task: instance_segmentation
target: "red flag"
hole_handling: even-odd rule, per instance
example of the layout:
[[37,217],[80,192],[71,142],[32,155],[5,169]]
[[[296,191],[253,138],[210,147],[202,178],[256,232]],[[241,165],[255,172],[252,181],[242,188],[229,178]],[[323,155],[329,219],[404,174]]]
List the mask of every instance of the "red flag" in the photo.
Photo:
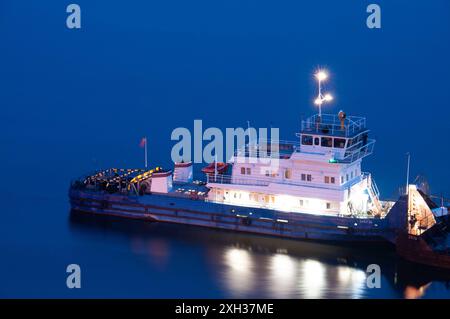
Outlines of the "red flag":
[[145,147],[145,146],[147,142],[147,138],[145,137],[144,136],[141,140],[139,145],[141,148]]

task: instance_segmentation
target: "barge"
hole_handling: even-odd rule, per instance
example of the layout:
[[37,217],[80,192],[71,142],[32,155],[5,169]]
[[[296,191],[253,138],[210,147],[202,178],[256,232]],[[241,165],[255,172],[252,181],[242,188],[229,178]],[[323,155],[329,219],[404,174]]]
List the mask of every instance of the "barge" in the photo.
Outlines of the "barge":
[[194,180],[193,163],[189,161],[175,161],[173,169],[126,169],[112,168],[96,172],[78,179],[71,184],[69,194],[72,210],[81,212],[141,219],[151,222],[170,222],[289,238],[352,242],[366,242],[395,241],[399,232],[399,216],[403,216],[406,208],[403,202],[382,201],[373,176],[362,170],[362,162],[368,156],[372,155],[375,143],[370,137],[365,117],[347,116],[342,110],[337,114],[321,114],[321,104],[331,99],[330,95],[322,95],[320,84],[326,76],[322,71],[316,75],[319,81],[319,94],[315,103],[319,105],[319,113],[303,120],[296,141],[290,142],[276,140],[264,141],[249,141],[237,148],[233,156],[225,163],[212,162],[204,170],[204,180]]

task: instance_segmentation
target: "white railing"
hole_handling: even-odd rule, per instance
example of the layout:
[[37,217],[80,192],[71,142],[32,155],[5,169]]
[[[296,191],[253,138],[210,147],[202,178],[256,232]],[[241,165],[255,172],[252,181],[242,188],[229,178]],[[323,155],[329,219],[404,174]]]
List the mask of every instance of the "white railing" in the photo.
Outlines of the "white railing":
[[363,144],[363,141],[359,141],[359,142],[346,149],[343,158],[339,160],[339,162],[350,163],[351,163],[359,159],[367,156],[372,154],[375,144],[375,140],[371,139],[368,139],[366,143],[367,144]]
[[300,143],[295,141],[279,140],[262,139],[258,139],[254,142],[250,141],[249,143],[242,146],[236,149],[234,153],[235,156],[244,157],[279,158],[289,158],[294,152],[300,148]]
[[342,185],[324,184],[309,182],[298,181],[286,179],[276,178],[270,177],[264,178],[260,178],[226,175],[219,174],[215,175],[211,174],[212,175],[207,175],[207,183],[228,184],[242,185],[261,186],[267,186],[270,184],[279,184],[297,186],[319,189],[338,189],[336,190],[346,189],[361,181],[365,178],[367,178],[367,175],[363,174],[346,183]]
[[366,127],[366,120],[364,117],[348,116],[344,119],[343,125],[341,125],[341,121],[337,115],[323,114],[320,116],[317,114],[306,119],[301,121],[301,132],[307,132],[324,134],[336,136],[343,136],[347,137],[359,132],[363,131]]

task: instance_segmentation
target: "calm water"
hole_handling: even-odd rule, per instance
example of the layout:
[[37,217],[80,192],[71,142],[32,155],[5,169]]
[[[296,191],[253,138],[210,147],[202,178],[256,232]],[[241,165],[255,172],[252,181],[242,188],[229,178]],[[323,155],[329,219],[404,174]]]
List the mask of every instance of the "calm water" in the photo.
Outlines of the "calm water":
[[[384,198],[396,198],[398,187],[405,184],[406,151],[412,154],[411,176],[426,175],[433,193],[450,195],[448,163],[450,156],[448,122],[450,115],[448,81],[450,68],[450,30],[450,4],[449,0],[417,1],[376,1],[382,6],[382,30],[368,30],[365,24],[367,4],[360,1],[288,1],[284,2],[241,0],[155,1],[137,0],[132,3],[78,0],[82,10],[82,30],[66,29],[66,6],[59,0],[38,1],[0,0],[0,7],[0,176],[0,297],[287,297],[344,298],[421,296],[449,298],[450,292],[445,281],[435,272],[421,271],[415,266],[399,263],[387,247],[354,249],[169,225],[70,218],[67,189],[71,179],[94,169],[113,167],[138,167],[143,165],[143,154],[138,145],[142,136],[148,136],[150,166],[170,167],[171,131],[178,127],[192,128],[194,119],[202,119],[205,127],[244,127],[249,119],[254,127],[279,127],[282,139],[293,140],[299,128],[300,116],[316,112],[312,102],[317,89],[311,75],[319,65],[330,69],[330,80],[326,86],[337,98],[326,109],[326,113],[336,113],[342,108],[348,115],[367,116],[372,135],[377,141],[374,155],[364,160],[363,169],[373,174]],[[378,263],[383,272],[382,288],[369,290],[364,286],[366,265]],[[82,267],[82,290],[66,289],[66,265],[76,263]]]
[[[151,298],[172,297],[232,298],[237,297],[290,298],[402,298],[407,297],[450,298],[450,282],[440,275],[397,260],[390,247],[382,246],[355,248],[250,235],[178,225],[143,222],[76,214],[71,214],[65,198],[53,201],[51,196],[33,197],[32,204],[13,197],[7,215],[9,223],[16,221],[15,228],[2,223],[2,234],[7,238],[0,243],[2,253],[0,297],[147,297]],[[80,264],[82,272],[82,288],[78,290],[68,290],[65,285],[66,276],[65,267],[71,263]],[[380,264],[382,272],[381,289],[368,289],[366,285],[366,266],[373,263]]]

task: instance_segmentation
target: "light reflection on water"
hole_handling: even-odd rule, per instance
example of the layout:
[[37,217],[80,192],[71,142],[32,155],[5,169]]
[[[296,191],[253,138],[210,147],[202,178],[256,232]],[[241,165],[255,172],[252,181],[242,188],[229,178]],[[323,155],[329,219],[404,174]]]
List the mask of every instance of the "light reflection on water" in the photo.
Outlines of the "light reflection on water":
[[343,298],[363,298],[363,292],[366,282],[366,273],[362,270],[347,266],[331,266],[314,259],[295,258],[286,254],[275,253],[262,256],[257,256],[244,249],[232,247],[224,249],[224,263],[226,267],[222,278],[226,287],[234,297],[250,297],[256,286],[263,295],[279,298],[323,298],[333,296]]
[[[145,272],[159,276],[164,276],[166,270],[185,264],[190,266],[175,274],[168,275],[164,283],[166,290],[174,295],[165,295],[160,297],[185,297],[177,293],[181,279],[188,277],[196,297],[257,298],[414,298],[427,297],[450,298],[450,290],[444,279],[429,270],[419,274],[417,267],[397,260],[391,247],[366,247],[356,248],[259,236],[177,225],[118,220],[106,223],[87,216],[80,218],[71,218],[70,226],[76,236],[82,236],[87,233],[109,238],[113,242],[117,240],[126,241],[132,254],[129,263],[133,263],[133,256],[144,256],[148,263]],[[382,271],[381,289],[369,289],[366,284],[368,264],[380,264]],[[150,285],[147,289],[157,289]],[[188,292],[191,287],[184,287]]]

